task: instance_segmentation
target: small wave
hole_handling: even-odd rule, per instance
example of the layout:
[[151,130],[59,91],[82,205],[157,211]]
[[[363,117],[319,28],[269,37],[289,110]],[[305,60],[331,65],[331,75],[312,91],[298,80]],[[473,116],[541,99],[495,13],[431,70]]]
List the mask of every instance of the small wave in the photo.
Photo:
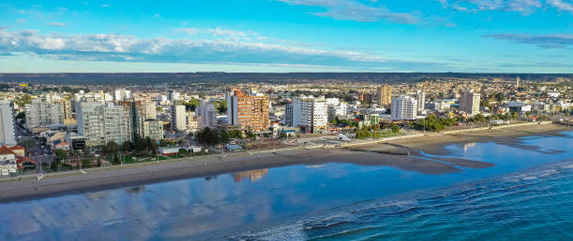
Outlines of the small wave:
[[[517,234],[516,224],[523,231],[540,232],[536,223],[529,220],[542,220],[549,215],[560,220],[573,220],[573,213],[566,208],[573,206],[573,191],[568,191],[573,175],[573,161],[542,167],[474,183],[467,183],[448,188],[419,192],[354,204],[322,212],[314,216],[309,216],[307,222],[299,222],[297,226],[290,226],[270,232],[252,232],[242,240],[321,240],[326,239],[357,240],[398,239],[406,237],[419,240],[428,239],[428,233],[440,234],[455,234],[467,238],[467,234],[455,230],[464,230],[483,229],[486,236],[497,229],[506,227],[507,235]],[[544,223],[544,228],[556,234],[573,235],[573,231],[563,233],[564,227],[573,226],[573,221],[565,221],[560,224],[551,225]],[[493,239],[502,239],[510,236],[497,236]]]

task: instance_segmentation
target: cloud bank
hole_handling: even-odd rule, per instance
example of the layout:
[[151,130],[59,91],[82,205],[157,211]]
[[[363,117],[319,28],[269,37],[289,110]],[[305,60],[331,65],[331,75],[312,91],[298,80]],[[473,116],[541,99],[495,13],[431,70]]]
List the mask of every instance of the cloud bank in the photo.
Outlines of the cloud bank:
[[501,40],[505,40],[517,43],[535,45],[544,48],[569,48],[573,46],[573,34],[555,34],[541,35],[523,34],[519,34],[507,33],[505,34],[491,34],[482,36],[482,37],[496,39]]

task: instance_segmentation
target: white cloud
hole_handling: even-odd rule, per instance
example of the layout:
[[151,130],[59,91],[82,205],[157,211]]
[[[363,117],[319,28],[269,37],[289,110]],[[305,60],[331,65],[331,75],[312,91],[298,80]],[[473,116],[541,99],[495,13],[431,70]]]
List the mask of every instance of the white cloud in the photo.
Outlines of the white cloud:
[[241,31],[232,30],[228,29],[224,29],[220,27],[218,27],[216,28],[207,30],[214,36],[217,37],[225,36],[223,37],[245,37],[249,35],[248,33]]
[[[54,59],[136,62],[196,63],[239,63],[294,64],[350,66],[377,66],[386,64],[388,61],[380,57],[353,51],[343,51],[319,49],[290,45],[269,43],[257,41],[236,41],[225,38],[198,40],[157,38],[149,39],[141,39],[128,35],[102,34],[73,35],[51,34],[41,34],[36,31],[25,31],[9,32],[5,30],[0,30],[0,51],[15,53],[29,53]],[[242,35],[240,31],[230,31],[215,31],[219,36]]]
[[564,48],[573,47],[573,34],[551,34],[541,35],[523,34],[506,33],[502,34],[491,34],[482,36],[482,37],[503,40],[511,41],[516,43],[527,44],[535,45],[544,48]]
[[561,11],[565,11],[572,12],[573,14],[573,1],[565,2],[568,0],[548,0],[548,3]]
[[52,26],[59,27],[63,27],[67,25],[65,23],[55,22],[50,22],[52,23],[47,23],[47,25]]
[[386,8],[381,6],[374,6],[378,1],[373,1],[368,5],[359,1],[353,0],[274,0],[277,1],[284,2],[292,5],[315,6],[324,8],[325,12],[319,12],[311,13],[317,16],[328,17],[339,20],[348,20],[364,22],[373,22],[383,20],[387,20],[393,22],[405,24],[415,24],[420,22],[420,18],[410,13],[398,13],[392,12]]
[[175,30],[185,33],[189,35],[193,35],[197,33],[198,31],[197,29],[193,28],[179,28]]
[[450,8],[456,11],[478,12],[481,11],[494,11],[517,12],[526,15],[534,13],[545,8],[551,7],[556,8],[561,11],[566,11],[573,12],[573,1],[569,0],[434,0],[441,3],[446,8]]

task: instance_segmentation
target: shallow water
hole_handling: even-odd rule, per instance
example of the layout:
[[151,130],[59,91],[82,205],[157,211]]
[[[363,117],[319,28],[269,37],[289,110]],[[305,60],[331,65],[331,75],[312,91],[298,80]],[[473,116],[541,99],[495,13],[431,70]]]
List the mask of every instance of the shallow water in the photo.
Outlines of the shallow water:
[[[452,157],[495,163],[495,167],[480,169],[461,168],[464,172],[441,175],[428,175],[381,166],[360,166],[348,164],[329,164],[317,166],[294,166],[222,175],[210,178],[192,179],[27,201],[0,204],[0,240],[178,240],[203,239],[319,240],[323,239],[352,240],[402,239],[408,237],[414,239],[505,239],[508,227],[518,237],[539,237],[518,235],[529,232],[545,232],[561,239],[571,237],[564,225],[571,225],[571,195],[572,169],[562,162],[573,157],[573,132],[568,132],[566,137],[541,136],[523,138],[521,144],[539,148],[523,148],[492,143],[475,143],[446,146]],[[527,174],[518,178],[517,170]]]

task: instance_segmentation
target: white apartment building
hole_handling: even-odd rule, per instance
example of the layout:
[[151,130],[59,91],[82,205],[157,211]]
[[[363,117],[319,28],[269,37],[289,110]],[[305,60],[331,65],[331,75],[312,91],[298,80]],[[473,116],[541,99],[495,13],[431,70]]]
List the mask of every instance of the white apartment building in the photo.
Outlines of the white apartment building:
[[474,93],[474,91],[472,90],[466,90],[461,93],[459,101],[460,105],[459,110],[464,112],[471,116],[475,115],[479,113],[480,103],[480,99],[481,95],[478,93]]
[[345,102],[339,102],[339,101],[335,104],[329,104],[328,100],[327,98],[328,118],[328,122],[332,121],[333,120],[337,117],[341,117],[346,116],[346,115],[348,111],[348,104]]
[[114,100],[117,101],[123,101],[128,100],[132,98],[132,94],[130,90],[122,89],[116,89],[114,93]]
[[442,111],[449,110],[451,105],[450,104],[448,101],[441,100],[438,100],[434,101],[434,110],[438,111]]
[[181,99],[181,95],[180,92],[172,91],[174,90],[169,90],[167,94],[167,100],[172,102],[174,101],[178,101]]
[[418,104],[416,99],[409,96],[402,95],[392,98],[391,109],[391,116],[392,120],[411,120],[416,119],[417,115],[417,110]]
[[84,137],[87,147],[95,147],[102,146],[112,141],[121,144],[126,141],[131,141],[131,123],[129,109],[119,105],[114,105],[110,103],[103,104],[92,99],[87,99],[84,101],[76,103],[76,113],[78,125],[78,134]]
[[198,117],[198,126],[201,130],[202,129],[206,127],[213,128],[217,125],[217,111],[213,104],[209,101],[201,100],[200,105],[196,113],[197,113]]
[[290,126],[300,127],[303,131],[308,132],[315,132],[324,129],[326,129],[328,121],[328,111],[326,99],[322,97],[320,98],[302,96],[299,98],[294,98],[292,103],[288,105],[285,109],[285,125]]
[[114,105],[110,103],[106,103],[104,110],[104,137],[105,143],[114,142],[121,145],[123,142],[132,140],[131,129],[131,124],[129,111],[130,110],[118,105]]
[[78,134],[84,137],[87,147],[94,147],[101,146],[105,145],[104,114],[104,104],[96,101],[92,98],[87,98],[80,102],[76,102],[76,115],[78,126]]
[[30,104],[25,105],[26,121],[26,127],[29,129],[48,125],[63,124],[64,122],[64,117],[63,113],[64,109],[61,104],[52,104],[45,100],[39,99],[33,99]]
[[187,123],[186,122],[186,109],[184,105],[173,104],[171,107],[171,130],[174,131],[185,131]]
[[0,145],[10,145],[8,146],[16,145],[17,143],[15,135],[15,129],[14,116],[13,105],[11,101],[0,100]]
[[163,139],[164,135],[163,124],[161,121],[153,120],[150,119],[143,122],[143,137],[148,137],[152,139],[153,140],[159,140]]

